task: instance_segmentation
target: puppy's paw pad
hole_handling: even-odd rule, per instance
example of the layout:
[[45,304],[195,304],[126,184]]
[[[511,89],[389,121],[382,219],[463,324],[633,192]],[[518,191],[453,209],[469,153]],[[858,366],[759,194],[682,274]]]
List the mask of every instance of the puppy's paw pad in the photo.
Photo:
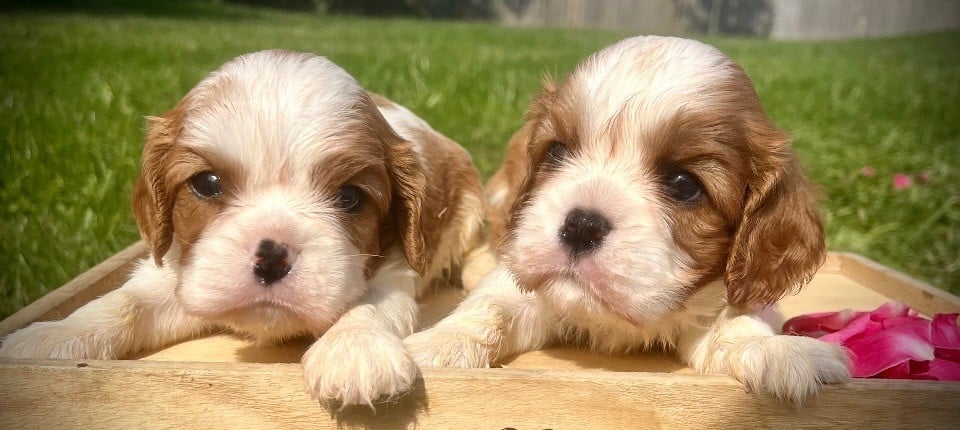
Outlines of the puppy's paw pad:
[[375,330],[343,330],[335,333],[327,333],[311,346],[303,356],[304,376],[307,391],[314,399],[339,404],[343,406],[358,405],[372,406],[374,402],[395,397],[409,390],[417,376],[417,368],[398,337],[388,332]]

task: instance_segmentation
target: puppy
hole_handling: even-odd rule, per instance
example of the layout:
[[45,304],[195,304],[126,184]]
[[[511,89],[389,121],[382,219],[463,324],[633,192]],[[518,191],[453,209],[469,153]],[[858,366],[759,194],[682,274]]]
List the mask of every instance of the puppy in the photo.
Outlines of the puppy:
[[817,391],[820,384],[842,382],[849,378],[844,350],[810,338],[782,336],[759,316],[761,309],[808,282],[825,258],[824,237],[811,186],[805,179],[787,136],[766,117],[754,89],[744,71],[715,48],[695,41],[662,37],[637,37],[624,40],[591,56],[559,85],[548,84],[529,108],[524,125],[511,139],[504,164],[489,182],[490,239],[499,251],[499,264],[452,314],[431,328],[404,340],[417,362],[425,366],[487,367],[506,357],[557,342],[579,343],[603,353],[620,353],[660,346],[675,351],[681,360],[700,373],[727,373],[750,388],[798,403]]
[[230,61],[201,81],[170,112],[149,120],[142,169],[133,193],[133,209],[141,234],[151,251],[122,287],[82,307],[62,321],[34,323],[4,339],[0,356],[17,358],[116,359],[223,328],[267,342],[308,334],[319,338],[302,357],[307,392],[320,400],[362,405],[408,390],[418,371],[402,342],[418,322],[417,294],[461,265],[461,256],[481,241],[483,199],[478,175],[467,152],[406,109],[382,97],[366,93],[350,75],[324,57],[277,50],[246,54]]

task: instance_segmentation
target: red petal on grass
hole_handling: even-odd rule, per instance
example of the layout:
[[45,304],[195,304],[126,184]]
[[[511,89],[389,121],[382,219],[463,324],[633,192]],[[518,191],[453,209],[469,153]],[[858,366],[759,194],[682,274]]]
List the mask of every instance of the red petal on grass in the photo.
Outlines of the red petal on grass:
[[892,182],[893,188],[896,190],[900,190],[908,188],[912,185],[912,178],[908,175],[901,173],[897,173],[899,174],[894,175]]

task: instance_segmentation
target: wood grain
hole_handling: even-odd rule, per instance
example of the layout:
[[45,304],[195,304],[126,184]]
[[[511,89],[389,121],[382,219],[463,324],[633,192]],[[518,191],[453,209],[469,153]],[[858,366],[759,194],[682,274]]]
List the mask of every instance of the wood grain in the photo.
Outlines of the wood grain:
[[0,336],[4,336],[25,326],[32,322],[58,319],[62,319],[84,304],[122,285],[128,277],[134,262],[147,254],[147,247],[142,241],[138,241],[108,259],[76,277],[62,286],[52,291],[0,322]]
[[375,413],[365,406],[336,411],[311,400],[302,392],[301,371],[298,365],[284,364],[171,363],[143,361],[47,361],[32,363],[0,361],[0,428],[210,428],[324,428],[347,427],[390,428],[627,428],[831,427],[882,428],[955,428],[960,400],[960,385],[952,383],[860,380],[843,387],[826,387],[819,398],[799,409],[746,393],[737,383],[723,376],[495,369],[480,370],[426,369],[414,391],[392,403],[379,405]]
[[[749,393],[729,377],[694,374],[668,354],[654,352],[614,357],[556,347],[517,356],[499,369],[426,369],[413,392],[395,401],[377,406],[376,414],[368,408],[329,409],[304,395],[299,357],[312,340],[303,338],[281,345],[259,345],[226,333],[184,342],[125,361],[72,361],[0,360],[0,428],[354,428],[604,428],[807,428],[955,428],[960,419],[960,384],[923,381],[859,380],[844,386],[826,387],[820,397],[798,410]],[[960,310],[960,299],[858,256],[833,253],[811,285],[780,303],[786,318],[800,313],[847,308],[871,309],[892,298],[906,302],[927,314]],[[0,334],[8,333],[33,321],[61,318],[87,302],[122,284],[135,260],[146,254],[144,245],[137,243],[0,323]],[[463,296],[457,290],[440,290],[423,302],[423,321],[428,325],[446,315]]]
[[845,276],[858,283],[866,286],[891,299],[897,300],[910,305],[926,315],[933,315],[939,313],[960,313],[960,298],[954,295],[856,254],[841,253],[842,263],[841,271]]

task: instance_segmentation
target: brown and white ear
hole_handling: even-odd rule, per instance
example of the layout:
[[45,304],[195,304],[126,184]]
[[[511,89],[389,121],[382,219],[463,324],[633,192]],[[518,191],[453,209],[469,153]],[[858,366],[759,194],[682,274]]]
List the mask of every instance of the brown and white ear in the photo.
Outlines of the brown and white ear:
[[394,221],[404,255],[412,268],[427,279],[439,277],[442,271],[460,264],[465,254],[482,242],[482,219],[484,211],[479,175],[468,152],[456,143],[432,130],[407,130],[417,142],[413,143],[400,137],[387,125],[380,134],[387,144],[386,153],[393,191]]
[[764,127],[765,131],[758,136],[762,143],[754,150],[767,155],[755,161],[756,178],[748,184],[744,214],[733,241],[725,275],[728,303],[736,307],[745,308],[772,304],[789,292],[795,292],[808,282],[823,263],[826,254],[822,224],[816,205],[814,187],[805,179],[798,159],[789,147],[789,137],[784,133],[771,127]]
[[488,208],[489,241],[494,248],[500,248],[507,234],[513,223],[514,206],[525,199],[531,185],[533,166],[528,151],[531,143],[533,124],[528,120],[511,138],[508,144],[505,158],[501,166],[488,181],[485,190]]
[[403,253],[411,267],[418,273],[422,275],[425,271],[429,260],[429,251],[422,227],[422,208],[425,196],[424,192],[427,186],[426,179],[411,144],[396,136],[388,138],[387,153],[388,168],[393,190],[394,221],[397,229]]
[[132,208],[142,239],[146,242],[157,265],[162,265],[162,258],[170,247],[173,238],[172,217],[173,196],[167,189],[165,178],[167,161],[167,157],[177,138],[183,113],[177,108],[159,117],[148,117],[148,129],[143,151],[141,172],[134,185],[132,199]]
[[531,154],[534,136],[537,127],[545,114],[544,107],[556,95],[557,85],[550,77],[544,76],[541,91],[529,106],[522,126],[509,140],[504,161],[487,183],[485,188],[488,207],[489,242],[494,249],[501,249],[506,243],[509,235],[517,220],[516,216],[528,199],[537,173],[541,154]]

